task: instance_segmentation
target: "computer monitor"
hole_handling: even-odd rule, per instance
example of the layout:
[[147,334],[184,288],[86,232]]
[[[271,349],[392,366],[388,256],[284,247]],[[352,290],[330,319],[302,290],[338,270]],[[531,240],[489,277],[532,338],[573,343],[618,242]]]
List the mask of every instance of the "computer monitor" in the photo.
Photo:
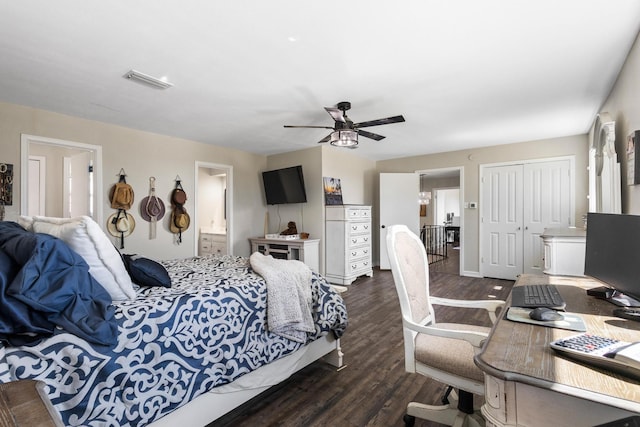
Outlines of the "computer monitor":
[[634,215],[618,214],[588,213],[587,218],[586,247],[584,275],[597,279],[604,283],[605,287],[589,291],[589,294],[603,298],[619,306],[629,306],[636,307],[640,306],[640,216]]

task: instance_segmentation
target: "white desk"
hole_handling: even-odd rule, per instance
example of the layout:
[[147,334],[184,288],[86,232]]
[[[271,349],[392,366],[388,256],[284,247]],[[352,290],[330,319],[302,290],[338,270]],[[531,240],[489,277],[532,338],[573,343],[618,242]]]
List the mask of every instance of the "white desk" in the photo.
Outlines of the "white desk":
[[[494,326],[482,350],[475,358],[476,363],[485,373],[485,403],[481,409],[489,426],[593,426],[640,414],[640,381],[631,379],[586,365],[558,355],[548,345],[555,339],[572,335],[577,332],[509,321],[501,316]],[[560,291],[567,303],[567,312],[580,313],[590,333],[629,341],[640,341],[640,322],[624,320],[611,315],[614,305],[586,295],[586,289],[601,286],[599,282],[586,279],[555,276],[522,275],[515,284],[539,283],[543,280],[559,285]]]

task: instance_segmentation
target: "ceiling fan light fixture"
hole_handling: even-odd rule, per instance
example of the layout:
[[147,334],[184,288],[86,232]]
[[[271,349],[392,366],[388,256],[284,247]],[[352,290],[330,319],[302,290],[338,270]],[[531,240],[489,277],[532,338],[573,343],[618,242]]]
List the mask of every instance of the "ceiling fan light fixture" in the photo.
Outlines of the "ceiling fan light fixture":
[[162,78],[157,78],[140,72],[132,69],[122,76],[130,80],[136,81],[140,83],[146,84],[153,87],[161,89],[165,89],[169,88],[173,86],[173,84]]
[[358,145],[358,135],[357,131],[346,129],[348,130],[338,130],[331,133],[330,138],[330,144],[334,146],[343,147],[353,147]]

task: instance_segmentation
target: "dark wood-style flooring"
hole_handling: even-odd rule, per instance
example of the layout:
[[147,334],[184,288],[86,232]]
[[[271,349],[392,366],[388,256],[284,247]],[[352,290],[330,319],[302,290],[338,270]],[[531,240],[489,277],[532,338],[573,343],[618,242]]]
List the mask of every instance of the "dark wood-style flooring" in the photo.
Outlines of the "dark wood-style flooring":
[[[347,366],[340,371],[321,361],[311,364],[281,384],[270,389],[213,423],[208,427],[237,426],[354,426],[402,426],[407,403],[411,401],[438,404],[444,391],[444,385],[418,375],[405,373],[402,328],[399,304],[390,271],[375,270],[373,278],[361,277],[343,294],[349,315],[349,327],[341,340]],[[449,250],[450,257],[430,266],[430,289],[433,296],[464,299],[507,298],[513,281],[464,277],[459,276],[457,250]],[[460,321],[489,325],[489,320],[484,312],[468,309],[463,311],[436,307],[436,317],[443,322]],[[417,419],[415,427],[440,425]]]

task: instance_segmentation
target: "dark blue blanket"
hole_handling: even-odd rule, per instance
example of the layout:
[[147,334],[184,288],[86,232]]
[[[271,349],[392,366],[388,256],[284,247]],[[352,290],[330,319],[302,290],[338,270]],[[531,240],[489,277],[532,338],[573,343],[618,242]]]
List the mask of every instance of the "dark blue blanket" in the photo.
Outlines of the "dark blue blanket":
[[10,345],[34,344],[55,333],[57,327],[76,335],[95,345],[113,347],[117,341],[117,328],[110,294],[89,274],[89,267],[82,257],[69,248],[63,241],[45,234],[28,232],[15,222],[0,222],[0,317],[0,341]]

